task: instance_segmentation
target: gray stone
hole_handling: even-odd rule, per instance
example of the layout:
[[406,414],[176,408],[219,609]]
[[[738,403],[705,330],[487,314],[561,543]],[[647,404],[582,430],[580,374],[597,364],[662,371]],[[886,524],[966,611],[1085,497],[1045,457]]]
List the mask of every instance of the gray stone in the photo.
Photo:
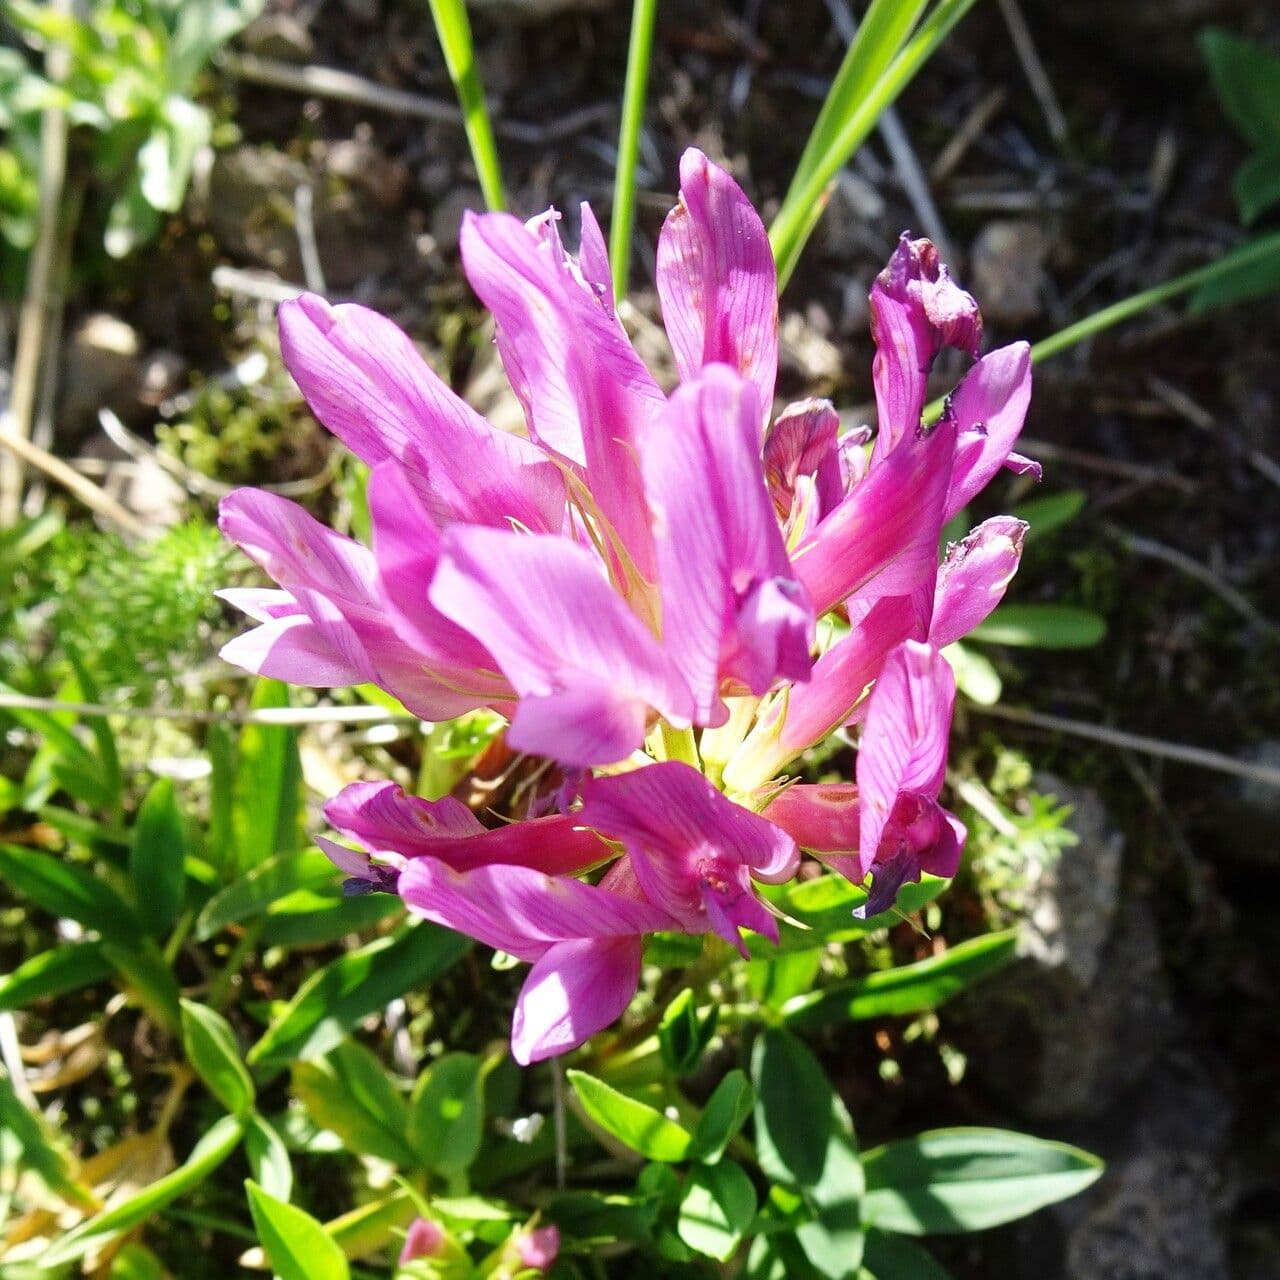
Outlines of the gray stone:
[[1002,324],[1019,324],[1034,320],[1041,314],[1046,283],[1045,266],[1050,247],[1049,238],[1039,224],[1029,220],[1011,219],[991,221],[979,233],[972,246],[970,275],[972,292],[980,301],[984,317]]
[[974,1075],[1028,1118],[1061,1119],[1102,1114],[1120,1093],[1143,1077],[1176,1031],[1172,996],[1164,970],[1155,922],[1149,904],[1139,896],[1122,902],[1119,888],[1124,839],[1111,823],[1097,794],[1041,775],[1036,788],[1074,806],[1068,823],[1079,843],[1026,866],[1018,960],[1001,975],[976,990],[959,1008]]
[[90,313],[78,323],[65,345],[62,360],[58,423],[60,431],[77,437],[96,423],[98,410],[104,406],[126,417],[134,407],[139,380],[142,342],[136,330],[122,319],[107,313]]
[[1224,1280],[1230,1273],[1226,1223],[1235,1193],[1226,1163],[1231,1107],[1219,1084],[1222,1070],[1190,1059],[1175,1059],[1163,1065],[1126,1104],[1112,1129],[1107,1172],[1083,1202],[1064,1206],[1059,1215],[1067,1223],[1066,1280]]
[[294,63],[306,63],[311,61],[315,53],[314,41],[306,25],[290,14],[276,11],[264,14],[247,26],[239,39],[247,51],[256,55]]

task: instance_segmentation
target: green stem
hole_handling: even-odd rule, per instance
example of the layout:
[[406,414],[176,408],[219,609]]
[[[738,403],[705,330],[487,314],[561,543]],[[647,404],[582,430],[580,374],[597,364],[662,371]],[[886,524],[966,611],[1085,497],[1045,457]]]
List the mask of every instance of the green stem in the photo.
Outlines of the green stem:
[[462,108],[465,132],[487,206],[491,210],[500,210],[506,207],[497,151],[487,106],[475,62],[473,40],[464,0],[430,0],[431,11],[448,70]]
[[663,720],[660,727],[663,746],[668,760],[678,760],[699,769],[701,768],[697,746],[692,729],[677,730]]
[[212,984],[207,997],[207,1004],[215,1010],[221,1010],[229,999],[233,981],[257,945],[266,924],[265,918],[259,918],[247,926],[232,951],[225,965]]
[[[1212,262],[1114,303],[1031,345],[1031,359],[1036,363],[1054,356],[1168,300],[1190,292],[1225,276],[1260,263],[1280,252],[1280,231],[1253,240]],[[940,397],[925,407],[924,416],[927,421],[934,421],[942,415],[946,398]]]
[[610,251],[615,299],[621,299],[625,293],[629,277],[631,245],[635,214],[635,195],[640,133],[643,121],[657,5],[657,0],[634,0],[622,110],[612,212],[610,226]]

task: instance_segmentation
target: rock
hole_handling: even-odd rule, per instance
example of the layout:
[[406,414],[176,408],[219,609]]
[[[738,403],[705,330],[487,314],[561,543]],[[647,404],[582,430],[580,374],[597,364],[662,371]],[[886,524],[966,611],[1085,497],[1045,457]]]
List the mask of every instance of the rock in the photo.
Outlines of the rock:
[[222,248],[230,256],[269,268],[287,281],[301,282],[303,278],[294,204],[297,188],[310,185],[314,192],[314,224],[319,256],[329,286],[347,290],[369,277],[382,276],[411,253],[405,242],[405,229],[396,219],[388,218],[364,186],[339,182],[317,182],[307,165],[272,148],[243,145],[218,154],[210,176],[207,217]]
[[451,191],[442,198],[432,211],[430,223],[430,233],[436,245],[437,251],[444,254],[451,254],[457,251],[463,216],[469,210],[483,210],[485,206],[482,193],[476,188],[460,187]]
[[247,51],[258,56],[294,63],[308,63],[313,59],[315,52],[314,41],[307,26],[291,14],[275,11],[262,15],[247,26],[239,39]]
[[401,205],[409,177],[409,172],[405,165],[388,157],[365,137],[333,141],[325,148],[323,156],[324,169],[327,174],[363,189],[380,208],[390,210]]
[[1026,868],[1018,960],[1005,972],[975,991],[958,1009],[974,1075],[1024,1115],[1038,1119],[1095,1116],[1105,1111],[1119,1094],[1144,1075],[1175,1032],[1172,997],[1164,971],[1156,925],[1148,902],[1137,896],[1121,902],[1119,883],[1124,840],[1111,824],[1097,794],[1042,776],[1036,787],[1074,806],[1068,823],[1079,843]]
[[1148,1078],[1107,1127],[1110,1138],[1102,1149],[1109,1162],[1107,1172],[1083,1202],[1064,1205],[1058,1216],[1066,1222],[1066,1280],[1219,1280],[1231,1274],[1225,1223],[1236,1192],[1224,1167],[1232,1109],[1221,1087],[1222,1067],[1174,1056]]
[[141,337],[131,325],[109,313],[90,313],[79,322],[65,345],[62,361],[58,424],[61,431],[78,437],[96,424],[98,409],[107,407],[123,416],[129,416],[134,407],[140,376]]
[[1049,238],[1038,224],[1027,219],[994,220],[981,229],[973,244],[971,254],[971,292],[979,299],[984,318],[1003,324],[1020,324],[1036,319],[1042,312],[1046,277],[1044,268],[1050,247]]
[[[1272,870],[1280,868],[1280,794],[1274,786],[1260,780],[1233,777],[1226,785],[1225,811],[1231,814],[1230,822],[1213,824],[1212,839],[1215,851],[1234,861]],[[1238,754],[1244,761],[1280,770],[1280,740],[1271,739],[1246,748]]]
[[147,353],[140,365],[137,392],[138,401],[149,408],[156,408],[175,395],[183,388],[189,368],[187,360],[179,353],[166,349],[158,349]]

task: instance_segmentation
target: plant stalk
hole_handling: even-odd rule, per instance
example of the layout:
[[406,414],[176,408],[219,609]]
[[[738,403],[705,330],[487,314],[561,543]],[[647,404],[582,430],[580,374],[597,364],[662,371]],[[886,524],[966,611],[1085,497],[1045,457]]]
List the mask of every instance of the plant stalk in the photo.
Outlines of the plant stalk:
[[619,300],[624,296],[629,278],[631,245],[635,216],[636,170],[638,166],[639,142],[643,121],[657,5],[657,0],[634,0],[623,101],[610,228],[610,256],[615,298]]

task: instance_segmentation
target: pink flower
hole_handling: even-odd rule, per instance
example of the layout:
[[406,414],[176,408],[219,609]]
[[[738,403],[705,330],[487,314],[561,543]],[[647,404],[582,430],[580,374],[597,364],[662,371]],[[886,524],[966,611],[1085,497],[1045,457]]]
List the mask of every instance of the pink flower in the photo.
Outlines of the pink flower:
[[399,1257],[399,1262],[401,1266],[418,1259],[436,1257],[440,1255],[446,1245],[446,1234],[440,1224],[432,1220],[417,1216],[410,1224],[406,1232],[405,1242]]
[[541,1228],[518,1232],[513,1241],[523,1266],[545,1272],[550,1269],[558,1257],[561,1241],[559,1229],[552,1224]]
[[[1029,348],[1018,343],[975,359],[936,425],[921,422],[931,367],[944,346],[978,357],[982,323],[974,300],[950,280],[931,243],[904,237],[871,292],[878,430],[845,431],[829,402],[804,401],[772,416],[778,357],[776,272],[764,225],[731,176],[692,149],[680,161],[680,198],[658,240],[656,281],[680,383],[667,395],[635,352],[611,296],[604,234],[584,205],[578,257],[565,250],[554,210],[524,223],[507,214],[468,214],[459,240],[467,278],[496,321],[498,354],[525,415],[525,435],[502,433],[453,394],[391,321],[361,307],[305,295],[280,307],[282,353],[316,416],[369,465],[370,548],[336,533],[281,497],[240,489],[222,503],[221,526],[277,584],[225,595],[259,625],[226,646],[225,657],[257,673],[322,687],[375,682],[428,721],[487,707],[508,718],[507,743],[562,766],[561,811],[490,829],[454,798],[425,802],[388,783],[351,786],[326,806],[326,817],[347,843],[320,842],[355,892],[397,891],[414,914],[461,931],[531,964],[514,1016],[512,1050],[522,1063],[570,1050],[623,1013],[639,982],[645,936],[657,930],[716,933],[746,953],[745,931],[776,939],[778,926],[755,887],[795,875],[802,846],[857,882],[873,877],[868,912],[887,906],[904,880],[954,871],[964,832],[939,803],[955,684],[941,650],[968,632],[999,602],[1018,564],[1025,527],[1007,516],[986,521],[938,560],[941,527],[1003,468],[1038,470],[1012,452],[1031,394]],[[856,786],[779,788],[797,758],[842,725],[857,733]]]

